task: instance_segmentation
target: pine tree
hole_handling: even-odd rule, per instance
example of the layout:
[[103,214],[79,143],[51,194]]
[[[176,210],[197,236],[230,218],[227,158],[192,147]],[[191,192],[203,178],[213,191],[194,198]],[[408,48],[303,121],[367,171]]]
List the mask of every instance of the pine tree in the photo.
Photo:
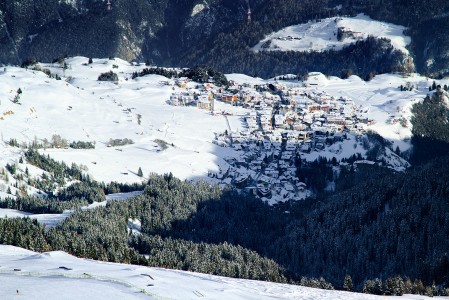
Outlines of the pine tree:
[[139,177],[143,177],[143,173],[141,167],[139,167],[137,174]]
[[385,294],[388,295],[392,295],[399,296],[403,295],[405,288],[404,282],[403,281],[401,277],[397,276],[398,277],[391,277],[386,280],[385,285]]
[[353,289],[353,284],[352,279],[350,275],[346,275],[344,279],[343,288],[343,290],[348,291],[352,291]]
[[373,293],[373,294],[380,295],[384,294],[383,293],[383,286],[382,281],[383,280],[375,278],[377,279],[374,280]]

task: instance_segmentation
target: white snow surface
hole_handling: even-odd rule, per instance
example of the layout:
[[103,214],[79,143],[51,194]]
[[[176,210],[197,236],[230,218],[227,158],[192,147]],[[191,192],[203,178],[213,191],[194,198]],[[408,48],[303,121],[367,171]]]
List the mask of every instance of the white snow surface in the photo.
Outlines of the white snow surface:
[[[109,263],[77,258],[61,251],[44,253],[38,253],[7,245],[0,245],[0,293],[4,299],[11,299],[15,298],[35,300],[63,300],[94,299],[100,300],[145,299],[249,299],[260,300],[264,299],[333,300],[385,299],[385,297],[338,291],[329,291],[290,285],[248,280],[228,278],[204,274],[158,268],[152,268],[125,264]],[[409,300],[428,298],[423,296],[406,295],[397,299]]]
[[[59,64],[42,64],[42,68],[47,68],[63,77],[63,81],[52,79],[42,72],[9,66],[0,70],[0,131],[3,142],[15,137],[20,142],[41,141],[45,138],[49,140],[56,134],[70,141],[95,141],[95,149],[48,149],[40,151],[58,160],[85,166],[88,174],[98,181],[138,182],[146,179],[152,171],[161,174],[171,172],[178,178],[191,180],[208,178],[206,174],[228,168],[225,159],[239,155],[231,148],[223,148],[212,143],[216,133],[221,133],[228,129],[225,118],[194,107],[181,107],[171,106],[166,103],[172,92],[181,92],[186,89],[162,84],[168,80],[163,76],[149,75],[131,80],[131,73],[142,70],[145,66],[133,66],[123,60],[94,59],[94,63],[88,66],[86,57],[76,57],[65,60],[69,67],[64,73]],[[407,77],[394,74],[378,75],[368,83],[355,76],[343,80],[336,77],[327,77],[320,73],[310,73],[306,90],[323,91],[335,97],[343,96],[351,98],[375,123],[366,128],[375,131],[391,141],[403,151],[410,149],[411,126],[409,121],[411,106],[425,97],[432,82],[428,78],[414,74]],[[241,116],[249,110],[215,101],[216,111],[225,111],[231,114],[228,119],[233,131],[240,131],[243,127]],[[361,147],[345,144],[340,152],[335,149],[331,151],[315,152],[305,159],[313,160],[318,156],[343,158],[362,151]],[[0,142],[0,167],[17,162],[22,154],[20,150]],[[240,74],[228,74],[228,78],[236,82],[254,85],[275,82]],[[112,70],[120,76],[118,84],[97,81],[99,74]],[[118,147],[107,147],[110,138],[128,138],[134,140],[134,144]],[[32,177],[42,176],[42,171],[25,164],[19,164],[20,169],[28,168]],[[411,91],[400,92],[399,85],[413,84],[416,88]],[[7,187],[0,177],[0,197],[5,197]],[[11,102],[20,87],[22,91],[19,105]],[[156,143],[157,139],[165,141],[169,147],[164,150]],[[300,86],[302,82],[279,82],[287,85]],[[408,125],[404,128],[398,120],[403,117]],[[11,180],[9,184],[13,196],[16,191]],[[145,177],[136,176],[140,166]],[[447,84],[449,80],[443,79],[436,84]],[[27,193],[34,194],[38,192],[30,187]],[[359,16],[360,21],[367,16]]]
[[[268,51],[321,51],[333,49],[340,50],[344,47],[356,42],[359,39],[365,39],[369,36],[380,38],[386,38],[390,40],[393,47],[407,54],[409,53],[406,47],[411,41],[410,37],[404,35],[405,27],[398,25],[373,20],[368,15],[360,14],[354,17],[336,17],[323,19],[319,22],[311,21],[307,23],[287,27],[277,32],[272,33],[266,37],[255,46],[252,50],[259,51],[263,50]],[[337,31],[339,27],[353,32],[354,36],[338,41],[337,36]],[[271,40],[269,47],[262,46]]]
[[[0,70],[0,132],[3,142],[15,137],[19,142],[41,141],[45,138],[50,140],[54,133],[70,141],[95,141],[95,149],[48,149],[39,151],[57,160],[85,166],[88,174],[98,181],[139,182],[147,179],[148,174],[155,172],[161,174],[171,172],[178,178],[190,180],[202,179],[214,181],[207,176],[208,172],[216,173],[221,169],[228,169],[225,159],[239,156],[232,148],[223,148],[212,143],[216,133],[221,133],[228,129],[225,117],[194,107],[181,107],[171,106],[166,103],[172,92],[181,92],[186,90],[175,86],[164,85],[167,79],[161,76],[149,75],[131,80],[131,73],[141,70],[145,66],[133,66],[123,60],[94,59],[94,63],[88,66],[86,57],[76,57],[65,60],[69,67],[64,73],[59,64],[42,64],[42,68],[47,68],[63,77],[63,81],[50,78],[42,72],[10,66]],[[320,73],[310,73],[304,89],[308,91],[323,91],[335,97],[349,97],[375,123],[365,128],[377,132],[404,151],[410,148],[411,127],[410,122],[410,106],[424,98],[432,81],[425,77],[414,74],[406,77],[398,74],[379,75],[367,83],[355,75],[345,80],[334,77],[327,77]],[[307,160],[313,160],[320,156],[341,159],[356,153],[365,153],[360,144],[346,142],[342,147],[305,155]],[[241,116],[249,110],[215,101],[216,110],[229,113],[228,119],[233,131],[243,130]],[[0,167],[18,162],[22,154],[21,149],[10,147],[0,140]],[[257,85],[275,82],[240,74],[228,74],[229,79],[241,84]],[[112,70],[120,76],[118,84],[97,81],[99,74]],[[107,147],[110,138],[128,138],[134,140],[134,144],[118,147]],[[7,185],[0,174],[0,197],[7,197],[6,190],[9,185],[13,196],[16,191],[12,177]],[[32,177],[41,177],[44,171],[25,163],[16,165],[23,171],[28,168]],[[416,88],[410,91],[400,92],[399,85],[413,84]],[[20,87],[22,91],[19,105],[11,102]],[[303,86],[299,81],[279,81],[287,86]],[[165,141],[169,147],[164,150],[156,143],[157,139]],[[37,194],[38,190],[28,187],[28,194]],[[449,83],[447,78],[436,82],[442,85]],[[140,166],[143,172],[143,178],[136,175]],[[406,128],[399,121],[402,117],[406,121]]]
[[[68,81],[51,79],[41,72],[12,67],[7,67],[5,72],[0,70],[0,118],[0,132],[3,140],[7,141],[11,138],[15,138],[20,142],[41,141],[45,138],[49,140],[56,134],[69,141],[91,141],[97,143],[94,150],[50,149],[41,151],[59,161],[73,162],[86,166],[89,174],[98,181],[139,182],[152,172],[165,173],[171,172],[178,178],[185,179],[206,178],[209,171],[218,171],[218,167],[224,163],[222,156],[234,155],[231,149],[223,149],[213,144],[214,132],[222,132],[227,129],[225,119],[220,116],[212,116],[210,112],[192,107],[173,107],[166,104],[173,90],[171,86],[164,86],[162,82],[168,80],[163,76],[151,75],[131,80],[131,73],[145,68],[132,66],[128,62],[120,60],[94,59],[93,65],[84,65],[89,60],[83,56],[65,60],[69,66],[64,75],[58,64],[41,66],[65,77]],[[111,70],[119,74],[118,84],[97,81],[99,74]],[[110,138],[117,139],[129,138],[133,140],[134,144],[121,147],[106,147]],[[242,110],[238,107],[217,103],[216,109],[236,113]],[[162,151],[153,140],[161,139],[169,144],[168,149]],[[20,87],[23,92],[18,105],[11,101]],[[144,178],[136,176],[139,166],[143,170]],[[240,117],[233,115],[228,117],[231,121]],[[141,115],[140,126],[137,116]],[[182,90],[176,86],[174,90]],[[0,145],[1,152],[4,146]]]

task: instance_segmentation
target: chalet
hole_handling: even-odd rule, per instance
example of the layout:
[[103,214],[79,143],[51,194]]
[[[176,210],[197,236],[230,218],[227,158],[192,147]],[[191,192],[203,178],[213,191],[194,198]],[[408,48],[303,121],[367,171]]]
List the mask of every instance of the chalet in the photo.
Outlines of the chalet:
[[321,110],[328,113],[330,110],[330,106],[328,105],[321,105],[320,107],[320,111]]
[[181,100],[179,95],[177,94],[172,94],[170,97],[170,99],[168,101],[169,104],[175,106],[180,106],[185,104],[181,101]]
[[296,149],[296,144],[292,143],[288,143],[285,148],[287,152],[288,151],[295,151]]
[[281,160],[288,161],[292,159],[292,152],[290,151],[284,151],[281,156]]
[[247,194],[254,195],[258,194],[257,193],[257,187],[255,186],[247,186],[249,187],[245,187],[244,190]]
[[342,117],[328,117],[327,122],[330,124],[342,125],[343,127],[346,123],[346,120]]
[[306,184],[302,182],[298,182],[296,185],[298,189],[300,192],[304,192],[306,188]]
[[185,104],[183,105],[188,105],[193,103],[194,101],[194,96],[191,94],[187,92],[186,93],[182,93],[180,96],[181,101]]
[[221,95],[221,99],[223,102],[232,103],[233,103],[238,100],[238,96],[237,95],[229,94],[223,94]]
[[209,100],[207,95],[200,95],[197,102],[197,107],[200,109],[211,110],[211,102]]
[[278,178],[279,174],[279,171],[273,168],[266,168],[265,171],[265,175],[269,176],[273,178]]
[[307,104],[307,109],[311,112],[320,110],[320,105],[316,104],[309,104],[308,106]]
[[257,187],[257,194],[261,196],[262,197],[271,197],[271,189],[267,186],[262,184],[258,184]]
[[330,123],[326,124],[326,128],[328,128],[330,132],[340,132],[344,131],[344,125],[336,124],[328,124]]
[[284,115],[276,114],[274,116],[275,127],[278,128],[284,128],[285,126],[285,121],[286,119]]
[[301,145],[299,150],[304,153],[310,153],[311,149],[311,144],[309,143],[305,143]]
[[189,83],[189,78],[185,77],[181,77],[176,80],[176,84],[181,88],[186,88],[188,81]]
[[294,123],[293,124],[293,130],[298,131],[302,131],[307,129],[307,126],[304,124],[300,122],[296,122]]
[[298,134],[298,140],[303,141],[308,140],[310,138],[309,133],[310,132],[304,131],[299,131]]
[[271,149],[271,144],[269,140],[264,140],[263,143],[264,149],[267,151]]
[[242,188],[246,186],[249,181],[251,180],[251,176],[249,174],[245,173],[241,174],[238,174],[235,176],[234,183],[238,188]]

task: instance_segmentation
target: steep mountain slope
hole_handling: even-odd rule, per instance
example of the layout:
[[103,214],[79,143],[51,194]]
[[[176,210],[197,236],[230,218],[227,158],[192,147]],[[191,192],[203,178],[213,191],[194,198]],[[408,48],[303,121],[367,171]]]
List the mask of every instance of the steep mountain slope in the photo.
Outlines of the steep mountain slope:
[[[397,1],[389,0],[351,1],[313,0],[293,1],[255,0],[251,1],[211,0],[207,1],[193,0],[149,0],[112,0],[112,9],[108,10],[106,0],[75,1],[39,0],[5,0],[0,3],[0,63],[11,63],[18,64],[30,58],[36,58],[42,61],[49,61],[64,55],[74,56],[101,57],[114,56],[129,60],[138,59],[166,65],[192,65],[204,63],[218,67],[225,72],[236,72],[255,73],[252,66],[256,65],[261,76],[270,76],[272,72],[279,74],[290,72],[288,63],[298,60],[297,56],[277,55],[273,56],[255,55],[249,50],[267,35],[282,28],[320,18],[364,13],[377,20],[390,22],[409,27],[412,38],[411,51],[414,56],[417,70],[435,75],[444,74],[448,69],[447,54],[448,48],[441,24],[447,23],[448,4],[443,0],[423,1]],[[356,74],[364,75],[372,71],[376,73],[398,71],[396,59],[389,61],[382,68],[374,62],[367,62],[357,55],[347,64],[352,65]],[[308,71],[321,71],[334,75],[340,75],[341,67],[337,70],[330,68],[334,61],[332,52],[329,59],[315,58],[313,53],[303,55],[302,61],[309,62]],[[387,51],[385,45],[378,45],[372,49],[380,56]],[[368,64],[370,71],[359,71],[358,67]],[[252,20],[247,22],[247,8],[251,8]],[[305,72],[295,65],[296,73]],[[274,69],[280,62],[285,65]],[[268,64],[259,64],[268,59]]]

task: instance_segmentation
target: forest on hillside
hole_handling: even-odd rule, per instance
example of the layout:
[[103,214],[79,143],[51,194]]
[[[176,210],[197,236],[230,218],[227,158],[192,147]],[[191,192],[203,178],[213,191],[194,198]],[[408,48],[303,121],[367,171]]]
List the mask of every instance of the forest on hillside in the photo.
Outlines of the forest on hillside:
[[[355,54],[349,57],[350,49],[335,53],[331,51],[321,56],[316,53],[272,53],[254,54],[250,49],[268,34],[288,26],[328,17],[345,15],[352,16],[362,12],[377,20],[395,23],[408,27],[406,34],[411,35],[412,42],[409,48],[415,62],[416,71],[421,72],[434,76],[443,76],[447,71],[447,59],[444,54],[447,49],[447,38],[444,34],[448,18],[449,6],[448,2],[443,0],[421,1],[377,0],[357,0],[335,1],[328,0],[314,1],[253,1],[253,10],[252,21],[249,25],[243,22],[231,27],[214,37],[213,41],[190,50],[183,56],[181,61],[189,64],[206,63],[226,73],[233,72],[241,72],[266,77],[289,73],[297,74],[306,71],[320,71],[328,75],[340,76],[343,69],[351,69],[353,73],[365,79],[370,72],[374,74],[399,71],[404,67],[403,60],[395,58],[388,58],[389,50],[384,51],[383,47],[370,47],[376,52],[375,56],[383,56],[383,65],[380,57],[367,60],[366,56]],[[433,60],[433,65],[426,64],[429,59]],[[358,51],[366,51],[362,45]],[[334,58],[343,57],[342,61]],[[253,70],[260,66],[258,70]]]
[[[54,203],[69,202],[76,211],[58,226],[48,230],[42,225],[28,219],[0,219],[0,242],[19,246],[38,251],[63,250],[78,256],[117,262],[124,262],[181,269],[234,277],[294,283],[324,288],[342,288],[349,275],[355,290],[376,293],[391,293],[391,285],[403,287],[398,294],[406,292],[445,294],[449,276],[448,242],[449,226],[449,176],[447,172],[448,156],[421,164],[405,173],[368,176],[363,182],[340,188],[338,193],[304,201],[292,201],[274,206],[270,206],[256,199],[227,190],[223,191],[202,182],[192,183],[180,181],[171,175],[152,175],[144,186],[136,187],[103,185],[82,177],[81,184],[47,200]],[[145,189],[143,194],[126,201],[109,201],[107,206],[85,211],[78,209],[87,202],[102,200],[104,192],[140,189]],[[48,170],[67,172],[61,165],[38,154],[29,154]],[[128,226],[130,220],[138,220],[141,224],[141,234],[132,233]],[[12,206],[11,202],[2,202],[2,206]],[[16,208],[28,210],[25,206]],[[380,283],[380,290],[374,287]]]
[[[239,72],[266,77],[288,73],[299,74],[308,71],[320,71],[330,75],[340,76],[342,70],[351,69],[353,73],[364,78],[369,74],[400,71],[404,63],[397,53],[391,53],[385,42],[361,44],[341,52],[311,53],[254,53],[250,49],[268,34],[288,26],[329,17],[348,16],[364,13],[377,20],[390,22],[408,27],[407,34],[413,38],[410,47],[417,71],[434,76],[442,76],[448,72],[448,60],[446,56],[448,41],[447,32],[449,5],[445,0],[415,1],[391,0],[299,0],[250,0],[251,22],[247,22],[248,1],[242,0],[213,0],[202,6],[198,1],[164,0],[151,0],[113,1],[112,9],[108,10],[105,2],[100,0],[84,1],[29,0],[23,1],[7,0],[0,3],[0,64],[20,64],[29,60],[52,61],[60,57],[81,55],[88,57],[118,57],[131,61],[147,61],[154,65],[172,67],[192,67],[198,65],[209,65],[224,73]],[[364,50],[375,54],[373,59],[363,54]]]

